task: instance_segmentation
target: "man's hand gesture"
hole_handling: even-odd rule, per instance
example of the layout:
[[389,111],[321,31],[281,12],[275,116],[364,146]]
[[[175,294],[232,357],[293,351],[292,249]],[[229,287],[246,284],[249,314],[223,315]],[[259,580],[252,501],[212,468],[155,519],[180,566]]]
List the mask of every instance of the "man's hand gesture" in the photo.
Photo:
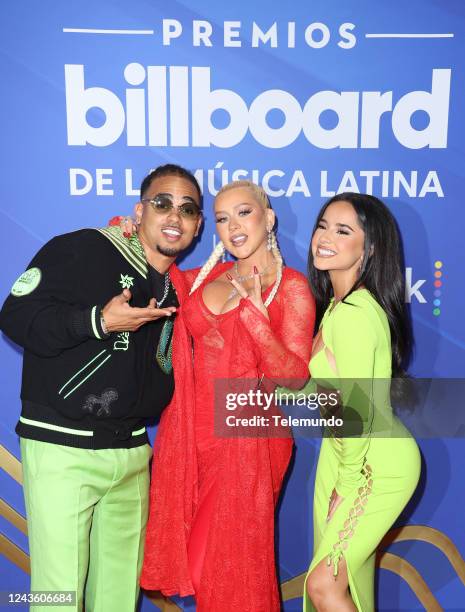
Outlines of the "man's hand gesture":
[[176,308],[172,306],[158,309],[154,297],[150,300],[148,305],[144,308],[140,307],[132,307],[127,303],[131,298],[131,293],[128,289],[124,289],[122,293],[112,298],[104,307],[102,313],[106,328],[109,332],[130,331],[135,331],[146,323],[156,320],[160,318],[170,316],[176,312]]

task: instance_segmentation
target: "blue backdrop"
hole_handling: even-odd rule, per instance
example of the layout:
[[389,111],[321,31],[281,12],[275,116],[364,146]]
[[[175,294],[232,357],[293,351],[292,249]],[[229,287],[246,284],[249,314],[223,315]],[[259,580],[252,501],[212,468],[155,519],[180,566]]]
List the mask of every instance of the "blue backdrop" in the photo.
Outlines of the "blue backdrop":
[[[404,238],[408,300],[411,304],[417,346],[411,373],[419,377],[463,377],[465,340],[458,307],[462,300],[464,212],[461,187],[465,167],[464,122],[465,4],[459,0],[357,1],[246,2],[124,0],[34,2],[5,0],[1,5],[3,86],[0,107],[2,122],[2,200],[0,205],[2,262],[0,293],[2,300],[38,248],[52,236],[82,227],[105,225],[112,215],[131,213],[142,177],[159,164],[175,161],[195,171],[205,193],[206,224],[198,245],[182,263],[182,268],[202,264],[214,245],[212,198],[224,181],[247,177],[265,185],[279,219],[278,238],[287,263],[304,271],[311,228],[320,205],[336,191],[368,191],[385,200],[398,220]],[[465,461],[463,439],[419,440],[425,462],[421,488],[398,523],[425,524],[446,534],[463,555],[465,544],[463,522]],[[318,445],[315,440],[299,439],[294,463],[279,513],[279,569],[282,582],[304,572],[310,559],[312,536],[310,504]],[[465,610],[465,586],[444,555],[429,543],[394,544],[392,551],[409,560],[419,571],[444,610]],[[2,411],[0,418],[0,444],[12,455],[20,457],[14,428],[19,412],[21,351],[3,337],[0,341]],[[404,580],[382,569],[378,582],[378,603],[381,610],[417,610],[423,608]],[[28,576],[5,555],[0,558],[0,589],[28,589]],[[8,473],[3,463],[0,472],[1,497],[9,507],[24,515],[21,487]],[[0,515],[0,529],[10,543],[27,552],[27,539],[4,510]],[[285,610],[299,610],[299,600],[285,602]],[[146,599],[142,609],[155,609]]]

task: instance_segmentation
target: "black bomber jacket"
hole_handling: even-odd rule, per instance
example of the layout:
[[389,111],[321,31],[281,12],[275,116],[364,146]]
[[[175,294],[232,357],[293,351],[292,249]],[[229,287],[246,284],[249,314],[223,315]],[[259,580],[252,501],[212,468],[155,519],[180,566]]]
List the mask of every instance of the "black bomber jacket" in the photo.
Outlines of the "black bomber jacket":
[[146,306],[152,296],[146,259],[138,238],[125,239],[117,226],[98,230],[86,229],[55,237],[43,246],[14,285],[0,312],[0,329],[13,341],[24,348],[24,358],[21,395],[22,411],[16,430],[20,436],[54,443],[86,448],[131,447],[147,443],[147,436],[144,426],[147,417],[154,416],[154,399],[144,394],[144,381],[153,366],[153,343],[154,323],[145,324],[135,332],[104,334],[100,320],[101,308],[113,297],[127,287],[131,292],[130,306]]

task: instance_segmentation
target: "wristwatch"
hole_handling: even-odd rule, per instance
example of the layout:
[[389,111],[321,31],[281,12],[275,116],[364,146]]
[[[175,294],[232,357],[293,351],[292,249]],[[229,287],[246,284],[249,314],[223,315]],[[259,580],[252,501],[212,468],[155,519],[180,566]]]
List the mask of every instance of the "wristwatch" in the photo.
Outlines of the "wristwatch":
[[100,313],[100,322],[101,328],[104,334],[108,336],[110,333],[107,328],[106,325],[103,313],[103,310],[101,310]]

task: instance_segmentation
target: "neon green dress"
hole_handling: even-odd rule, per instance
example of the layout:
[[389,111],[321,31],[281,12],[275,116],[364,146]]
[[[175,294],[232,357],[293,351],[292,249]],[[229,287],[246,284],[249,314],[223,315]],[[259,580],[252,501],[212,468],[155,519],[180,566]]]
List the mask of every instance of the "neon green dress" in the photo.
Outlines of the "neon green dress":
[[[339,413],[344,419],[344,433],[348,424],[353,436],[342,435],[340,430],[327,430],[322,442],[317,468],[314,498],[314,554],[308,574],[325,558],[337,578],[339,560],[344,557],[347,565],[350,593],[359,612],[374,611],[374,576],[376,548],[412,495],[418,483],[421,461],[417,444],[408,431],[394,415],[390,404],[389,391],[391,376],[391,352],[390,331],[386,314],[367,289],[360,289],[351,294],[344,303],[330,304],[321,322],[323,347],[310,361],[311,385],[339,391],[343,407]],[[334,488],[344,499],[328,524],[326,518],[331,494]],[[304,589],[304,612],[315,610]],[[335,362],[337,373],[332,370]]]

